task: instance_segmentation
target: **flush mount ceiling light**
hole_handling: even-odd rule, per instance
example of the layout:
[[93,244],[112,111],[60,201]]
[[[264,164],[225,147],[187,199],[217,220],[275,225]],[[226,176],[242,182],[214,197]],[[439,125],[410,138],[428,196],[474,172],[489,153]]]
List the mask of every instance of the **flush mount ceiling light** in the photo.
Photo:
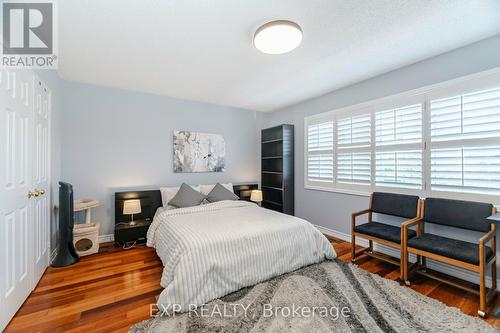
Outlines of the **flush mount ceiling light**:
[[297,47],[302,41],[302,31],[299,25],[293,22],[285,20],[275,20],[267,23],[261,26],[256,32],[254,36],[254,44],[257,49],[264,53],[271,54],[283,54],[291,51]]

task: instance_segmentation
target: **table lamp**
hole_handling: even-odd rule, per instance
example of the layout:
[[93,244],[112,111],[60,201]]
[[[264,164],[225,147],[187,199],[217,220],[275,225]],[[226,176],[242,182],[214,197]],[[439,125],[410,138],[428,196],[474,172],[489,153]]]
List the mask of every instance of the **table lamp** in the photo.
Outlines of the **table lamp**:
[[141,207],[140,200],[136,199],[132,200],[128,200],[124,201],[123,214],[126,215],[131,215],[131,220],[130,225],[135,225],[136,223],[133,218],[134,214],[138,214],[142,212]]
[[250,200],[257,203],[260,207],[262,200],[262,191],[260,190],[252,190]]

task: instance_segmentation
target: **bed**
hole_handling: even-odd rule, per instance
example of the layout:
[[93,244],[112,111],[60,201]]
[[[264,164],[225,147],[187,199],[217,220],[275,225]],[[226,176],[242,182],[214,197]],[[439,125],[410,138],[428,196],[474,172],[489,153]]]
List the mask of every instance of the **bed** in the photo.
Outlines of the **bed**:
[[296,270],[304,266],[335,258],[336,254],[330,242],[310,223],[302,219],[259,207],[254,203],[242,200],[220,201],[187,208],[169,209],[159,207],[148,230],[147,237],[147,245],[155,248],[164,265],[160,286],[165,287],[158,300],[160,310],[184,312],[245,287],[251,286],[279,275]]

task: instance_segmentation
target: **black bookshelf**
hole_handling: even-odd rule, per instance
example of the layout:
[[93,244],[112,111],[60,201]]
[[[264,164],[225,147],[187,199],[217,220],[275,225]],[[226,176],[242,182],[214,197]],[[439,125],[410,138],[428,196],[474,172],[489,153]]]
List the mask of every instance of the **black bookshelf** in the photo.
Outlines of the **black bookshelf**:
[[294,126],[285,124],[262,130],[261,135],[261,152],[262,156],[261,165],[261,187],[263,194],[262,206],[266,208],[275,210],[290,215],[294,215]]

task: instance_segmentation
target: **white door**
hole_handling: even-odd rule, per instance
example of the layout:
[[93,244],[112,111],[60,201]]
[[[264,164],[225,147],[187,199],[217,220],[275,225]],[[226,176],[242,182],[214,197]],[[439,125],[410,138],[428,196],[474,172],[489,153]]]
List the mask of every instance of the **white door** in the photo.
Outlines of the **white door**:
[[35,262],[33,286],[36,286],[43,273],[48,265],[49,255],[49,225],[50,217],[49,176],[49,128],[50,92],[48,88],[39,78],[35,76],[34,81],[34,145],[32,183],[32,188],[39,194],[33,198],[34,247],[34,258]]
[[[39,147],[35,147],[35,125],[38,121],[35,116],[35,100],[34,75],[31,71],[23,70],[13,71],[4,69],[0,73],[0,268],[0,330],[4,329],[8,322],[19,308],[35,286],[39,278],[38,272],[45,268],[48,262],[48,258],[43,258],[43,248],[47,254],[47,241],[36,250],[36,232],[47,233],[43,239],[49,238],[48,218],[38,217],[48,211],[48,202],[44,201],[48,193],[37,197],[33,196],[35,185],[42,187],[43,182],[35,183],[36,178],[42,165],[35,163],[35,158],[38,154],[38,149],[45,149],[48,153],[48,138],[44,141],[42,133],[42,143]],[[40,257],[37,264],[35,256],[35,251],[41,252]],[[38,226],[37,219],[42,221]],[[44,173],[48,174],[47,168]]]

